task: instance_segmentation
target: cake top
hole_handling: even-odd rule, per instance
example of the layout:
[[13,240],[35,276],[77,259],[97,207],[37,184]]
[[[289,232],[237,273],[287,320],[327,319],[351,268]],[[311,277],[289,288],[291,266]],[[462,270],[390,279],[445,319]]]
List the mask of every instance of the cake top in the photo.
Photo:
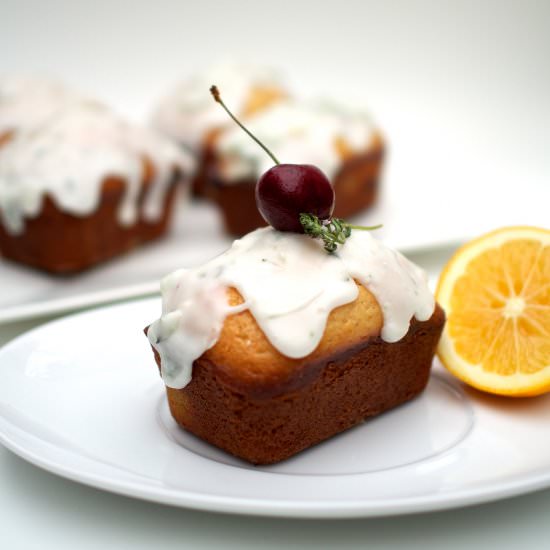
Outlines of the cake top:
[[11,233],[22,233],[25,218],[38,215],[45,194],[49,194],[61,210],[78,215],[88,215],[98,207],[104,181],[110,177],[119,177],[126,182],[125,192],[118,211],[119,222],[123,225],[135,224],[138,214],[138,197],[146,172],[146,159],[152,163],[154,177],[146,196],[143,213],[146,219],[157,220],[161,213],[164,196],[176,168],[185,173],[193,168],[193,160],[167,139],[151,131],[131,124],[119,118],[104,106],[98,103],[81,101],[67,106],[46,121],[20,132],[4,146],[0,148],[0,213],[3,224]]
[[71,103],[82,101],[82,96],[55,79],[35,76],[10,75],[0,78],[0,133],[22,130],[35,126],[44,122],[61,109]]
[[225,92],[231,99],[237,113],[245,114],[255,92],[279,90],[283,94],[284,88],[281,77],[274,69],[244,64],[228,63],[217,65],[202,73],[193,76],[179,83],[159,104],[153,115],[153,125],[194,152],[198,152],[208,132],[216,128],[226,126],[228,122],[227,116],[215,105],[207,92],[208,88],[215,82],[222,84]]
[[[277,103],[253,117],[247,123],[248,129],[262,140],[269,149],[277,151],[278,158],[284,163],[308,163],[316,166],[332,179],[340,167],[346,154],[366,152],[372,143],[374,128],[366,113],[354,111],[330,102],[314,101],[308,102],[287,101]],[[240,179],[255,178],[271,166],[271,161],[239,127],[232,127],[221,135],[216,144],[216,151],[220,157],[219,169],[224,180],[229,183]]]
[[[428,320],[434,311],[435,303],[422,270],[366,232],[354,231],[335,254],[327,254],[321,242],[300,234],[280,232],[270,228],[261,228],[236,241],[228,251],[198,268],[177,270],[161,282],[162,302],[162,316],[149,327],[148,338],[161,357],[162,376],[167,386],[182,388],[190,381],[193,362],[217,342],[226,316],[248,309],[272,345],[282,354],[292,358],[305,357],[315,350],[322,337],[330,312],[337,307],[354,301],[358,294],[357,283],[364,285],[376,298],[385,318],[380,337],[387,342],[399,341],[407,332],[412,318],[422,321]],[[228,306],[226,290],[231,287],[237,289],[245,302],[237,307]]]

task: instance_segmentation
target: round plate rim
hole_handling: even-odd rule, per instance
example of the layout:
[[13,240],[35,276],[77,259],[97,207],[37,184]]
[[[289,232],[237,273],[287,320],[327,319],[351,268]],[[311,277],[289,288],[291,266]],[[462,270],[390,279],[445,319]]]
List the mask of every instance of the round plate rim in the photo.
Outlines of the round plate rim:
[[[307,518],[331,519],[390,516],[451,509],[464,506],[480,504],[520,495],[550,487],[550,471],[538,471],[505,481],[494,481],[480,487],[457,490],[452,493],[438,493],[422,496],[386,499],[382,501],[372,499],[329,501],[274,500],[199,494],[185,489],[172,490],[159,487],[154,487],[80,470],[39,455],[18,442],[17,437],[10,437],[4,427],[11,426],[21,429],[0,416],[0,443],[16,455],[37,467],[59,476],[85,485],[128,497],[174,506],[212,512],[272,517]],[[93,316],[107,309],[120,309],[160,300],[150,297],[123,303],[100,307],[56,319],[34,328],[18,336],[0,349],[0,358],[36,334],[76,318]],[[359,473],[348,476],[364,477],[370,474]]]

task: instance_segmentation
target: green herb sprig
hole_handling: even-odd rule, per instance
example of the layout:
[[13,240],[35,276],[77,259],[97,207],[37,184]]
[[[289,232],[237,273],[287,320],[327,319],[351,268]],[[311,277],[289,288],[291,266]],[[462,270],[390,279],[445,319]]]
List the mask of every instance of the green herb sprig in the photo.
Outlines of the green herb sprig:
[[318,238],[323,241],[325,250],[329,253],[334,253],[339,245],[345,244],[346,239],[350,237],[352,230],[362,230],[369,231],[381,228],[382,224],[371,226],[362,226],[350,224],[339,218],[331,218],[327,220],[320,220],[316,215],[305,213],[300,214],[300,222],[306,234],[313,238]]

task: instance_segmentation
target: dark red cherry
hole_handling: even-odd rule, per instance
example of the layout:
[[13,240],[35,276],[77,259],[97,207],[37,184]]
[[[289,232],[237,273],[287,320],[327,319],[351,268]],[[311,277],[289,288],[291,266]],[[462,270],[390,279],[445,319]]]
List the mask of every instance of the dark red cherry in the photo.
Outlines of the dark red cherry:
[[265,221],[277,230],[303,233],[303,228],[299,219],[300,213],[308,213],[316,215],[321,220],[327,219],[331,217],[334,207],[335,196],[333,188],[328,179],[321,170],[312,165],[304,164],[278,164],[266,171],[257,182],[255,193],[257,206]]

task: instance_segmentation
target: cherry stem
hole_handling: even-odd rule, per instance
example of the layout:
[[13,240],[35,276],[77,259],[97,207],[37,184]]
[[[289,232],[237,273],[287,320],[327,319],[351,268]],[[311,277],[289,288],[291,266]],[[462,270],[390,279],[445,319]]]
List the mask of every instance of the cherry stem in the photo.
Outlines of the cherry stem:
[[219,103],[238,126],[239,126],[269,155],[276,165],[281,164],[278,160],[270,150],[257,138],[237,119],[227,107],[221,98],[221,96],[218,87],[214,85],[210,87],[210,91],[215,101]]

